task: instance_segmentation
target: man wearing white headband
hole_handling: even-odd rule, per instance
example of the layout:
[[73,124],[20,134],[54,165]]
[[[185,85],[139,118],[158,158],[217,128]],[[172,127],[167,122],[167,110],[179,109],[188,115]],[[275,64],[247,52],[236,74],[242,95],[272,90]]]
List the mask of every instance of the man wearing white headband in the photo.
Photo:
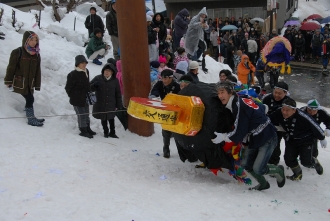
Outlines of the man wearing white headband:
[[299,164],[297,160],[298,156],[299,156],[302,165],[309,168],[315,168],[317,173],[322,176],[323,172],[323,168],[317,159],[312,156],[313,148],[313,139],[325,140],[324,132],[321,128],[310,116],[299,109],[296,108],[296,103],[293,99],[289,98],[282,103],[282,108],[277,110],[269,116],[273,124],[282,126],[286,132],[284,137],[286,146],[285,151],[284,158],[286,165],[292,169],[293,175],[285,177],[291,180],[302,180],[302,171]]
[[230,142],[238,143],[242,142],[244,146],[244,151],[242,165],[258,182],[258,185],[249,190],[264,190],[271,187],[264,177],[265,174],[271,174],[276,176],[278,187],[284,187],[285,183],[284,167],[267,164],[277,142],[276,128],[271,124],[270,120],[265,113],[265,106],[261,104],[257,104],[253,100],[248,98],[238,97],[235,92],[233,86],[230,82],[223,82],[217,83],[216,88],[218,95],[218,97],[224,106],[231,111],[232,115],[235,120],[233,130],[229,133],[219,133],[215,132],[216,138],[212,139],[213,143]]
[[[278,109],[282,107],[282,102],[288,98],[288,89],[289,89],[288,85],[284,82],[278,82],[275,86],[272,93],[265,95],[265,96],[262,101],[263,103],[264,104],[268,106],[268,110],[267,115],[269,115],[276,111]],[[282,131],[277,130],[277,135],[278,139],[277,144],[269,161],[270,164],[274,164],[276,165],[279,163],[281,154],[280,144],[282,139],[284,135],[283,131]],[[274,125],[277,127],[278,129],[278,125]]]
[[[325,131],[325,136],[329,137],[330,135],[330,116],[328,112],[322,108],[321,107],[319,102],[315,99],[308,101],[307,106],[301,108],[301,110],[310,115],[319,125],[322,123],[324,124],[326,128]],[[314,140],[313,157],[317,158],[318,154],[317,141],[317,139]],[[324,138],[324,140],[320,140],[321,147],[324,148],[327,146],[327,142]]]

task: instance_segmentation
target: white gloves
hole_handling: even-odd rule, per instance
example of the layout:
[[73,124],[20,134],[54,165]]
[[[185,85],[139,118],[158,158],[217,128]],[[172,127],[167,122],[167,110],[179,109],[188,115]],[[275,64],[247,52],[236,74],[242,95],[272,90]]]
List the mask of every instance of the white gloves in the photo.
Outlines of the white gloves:
[[212,140],[213,143],[218,144],[222,142],[223,141],[227,142],[231,142],[231,141],[228,137],[226,133],[220,133],[214,132],[215,135],[217,135],[217,137],[213,139]]
[[330,130],[329,129],[325,129],[325,136],[330,137]]
[[327,142],[325,138],[324,140],[320,140],[320,143],[322,148],[326,148],[327,146]]

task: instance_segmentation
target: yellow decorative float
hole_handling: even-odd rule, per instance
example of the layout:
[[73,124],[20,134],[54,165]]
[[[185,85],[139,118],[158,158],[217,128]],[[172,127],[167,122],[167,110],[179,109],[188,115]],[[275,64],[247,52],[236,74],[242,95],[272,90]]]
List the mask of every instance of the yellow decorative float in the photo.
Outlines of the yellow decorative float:
[[185,96],[173,94],[169,94],[161,101],[157,101],[144,98],[132,97],[129,104],[128,109],[128,113],[133,117],[155,123],[161,124],[163,129],[188,136],[193,136],[197,134],[202,127],[204,113],[205,107],[202,101],[199,97],[191,96]]

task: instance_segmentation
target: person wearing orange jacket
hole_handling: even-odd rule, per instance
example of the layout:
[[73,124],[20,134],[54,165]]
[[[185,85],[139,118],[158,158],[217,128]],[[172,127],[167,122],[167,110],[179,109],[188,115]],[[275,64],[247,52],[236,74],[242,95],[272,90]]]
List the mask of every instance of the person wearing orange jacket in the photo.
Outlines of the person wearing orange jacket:
[[249,60],[249,57],[246,55],[242,55],[242,59],[237,68],[237,72],[238,80],[243,84],[245,84],[249,86],[254,84],[254,74],[256,70],[255,68]]

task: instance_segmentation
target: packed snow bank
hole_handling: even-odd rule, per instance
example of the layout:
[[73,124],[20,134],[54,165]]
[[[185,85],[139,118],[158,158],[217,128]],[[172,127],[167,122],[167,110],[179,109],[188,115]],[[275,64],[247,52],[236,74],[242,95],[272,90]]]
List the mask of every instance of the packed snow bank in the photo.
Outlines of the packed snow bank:
[[[67,74],[74,68],[74,57],[79,54],[84,54],[84,48],[46,31],[26,26],[30,30],[36,31],[40,37],[42,80],[41,92],[35,92],[35,105],[36,115],[51,115],[42,128],[28,126],[25,119],[0,119],[0,205],[1,211],[0,220],[56,220],[61,221],[70,220],[159,220],[206,220],[211,221],[226,220],[231,221],[243,219],[249,221],[266,219],[270,221],[287,220],[328,220],[330,204],[329,160],[330,154],[328,149],[319,149],[320,153],[319,159],[325,169],[322,176],[317,175],[314,169],[302,168],[304,175],[301,182],[288,181],[282,189],[277,188],[276,180],[267,176],[271,189],[261,192],[247,191],[248,186],[240,185],[225,172],[215,176],[206,169],[196,169],[194,164],[181,162],[172,138],[171,143],[171,159],[162,158],[162,142],[161,127],[155,124],[155,134],[147,138],[141,137],[124,130],[116,118],[116,132],[120,139],[104,139],[100,121],[91,117],[91,126],[98,134],[92,139],[80,137],[75,116],[62,116],[75,114],[64,89]],[[6,39],[0,41],[0,78],[2,82],[5,74],[10,52],[21,45],[23,29],[18,33],[12,28],[8,20],[5,20],[0,32],[4,32]],[[0,118],[24,117],[24,99],[20,95],[10,92],[3,84],[0,88]],[[200,71],[200,80],[208,82],[217,82],[219,71],[228,66],[215,62],[211,57],[206,57],[206,63],[210,73],[204,74]],[[90,62],[87,66],[92,78],[101,72],[101,67]],[[284,165],[282,153],[280,164]],[[286,170],[286,175],[291,175],[291,171]],[[52,22],[43,24],[49,26]],[[28,12],[24,16],[31,16]]]

